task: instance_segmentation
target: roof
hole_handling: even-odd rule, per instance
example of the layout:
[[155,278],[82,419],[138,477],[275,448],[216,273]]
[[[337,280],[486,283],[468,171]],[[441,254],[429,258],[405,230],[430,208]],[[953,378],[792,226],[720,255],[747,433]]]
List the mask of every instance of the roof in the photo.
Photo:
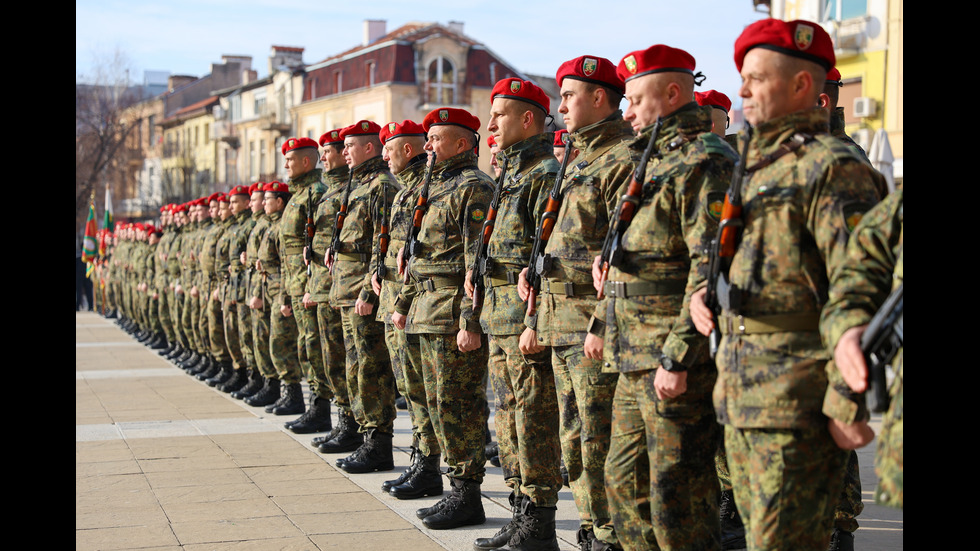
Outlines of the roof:
[[461,43],[472,46],[480,43],[462,34],[456,32],[447,27],[437,23],[410,22],[381,37],[370,44],[357,46],[308,66],[307,72],[338,61],[356,56],[361,51],[372,49],[395,43],[410,44],[434,35],[443,35],[454,39]]
[[203,111],[212,106],[218,104],[219,100],[218,96],[211,96],[202,100],[177,110],[170,116],[161,122],[167,122],[179,119],[189,114],[199,110]]

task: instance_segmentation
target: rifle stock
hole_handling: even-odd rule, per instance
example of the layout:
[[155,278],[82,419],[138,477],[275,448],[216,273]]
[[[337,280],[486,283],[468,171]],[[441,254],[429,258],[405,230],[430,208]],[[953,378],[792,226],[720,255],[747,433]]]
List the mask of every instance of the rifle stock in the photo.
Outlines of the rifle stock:
[[499,207],[502,189],[508,166],[509,160],[505,157],[501,166],[501,172],[497,180],[490,205],[481,232],[481,238],[479,242],[476,257],[471,272],[473,291],[473,307],[477,308],[482,302],[484,290],[484,278],[487,274],[488,268],[488,245],[495,225],[495,221]]
[[421,228],[422,220],[427,209],[427,204],[433,169],[437,161],[436,153],[433,151],[428,165],[426,171],[420,194],[412,213],[411,224],[403,254],[404,278],[404,283],[408,283],[410,278],[409,273],[409,263],[412,257],[420,251],[417,250],[419,246],[418,237]]
[[548,198],[533,244],[527,272],[527,280],[530,286],[527,302],[527,315],[532,316],[536,315],[536,299],[540,291],[542,273],[546,271],[544,251],[555,226],[559,210],[562,202],[561,195],[561,189],[567,168],[572,156],[570,137],[566,134],[562,139],[566,145],[566,151]]

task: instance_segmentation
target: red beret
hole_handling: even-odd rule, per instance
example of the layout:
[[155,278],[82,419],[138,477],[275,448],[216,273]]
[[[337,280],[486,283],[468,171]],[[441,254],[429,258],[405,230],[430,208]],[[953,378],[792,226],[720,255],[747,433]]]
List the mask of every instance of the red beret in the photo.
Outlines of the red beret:
[[695,58],[687,52],[683,50],[664,45],[658,44],[643,50],[639,50],[629,53],[620,61],[616,71],[619,78],[625,81],[652,73],[669,72],[679,72],[694,75],[694,70],[696,65]]
[[616,67],[608,59],[596,56],[582,56],[563,63],[559,68],[556,75],[557,84],[560,88],[565,77],[605,86],[617,92],[622,96],[625,92],[625,83],[617,74]]
[[826,79],[826,84],[833,84],[839,87],[843,87],[841,72],[835,67],[828,72]]
[[156,234],[158,235],[162,234],[162,228],[158,228],[152,225],[148,224],[146,227],[146,231],[150,234]]
[[432,126],[443,125],[454,125],[466,128],[474,132],[478,132],[481,126],[479,118],[462,109],[445,107],[434,110],[427,114],[423,121],[423,127],[426,133]]
[[340,134],[342,129],[335,129],[325,133],[320,137],[319,141],[319,145],[322,146],[339,143],[341,144],[343,143],[343,139]]
[[211,195],[207,198],[208,203],[212,202],[219,201],[222,194],[220,192],[216,192]]
[[784,21],[770,18],[758,21],[746,27],[735,43],[734,61],[737,69],[741,71],[743,61],[747,52],[753,48],[760,47],[816,63],[828,71],[836,64],[833,42],[830,36],[819,24],[804,20]]
[[261,191],[261,187],[262,183],[260,182],[255,182],[248,188],[249,194],[249,195],[253,194],[258,191]]
[[219,203],[222,202],[229,202],[229,196],[223,193],[219,193],[218,196],[217,200]]
[[283,144],[281,149],[283,156],[290,151],[307,148],[318,149],[318,143],[309,138],[302,137],[300,138],[288,138]]
[[487,143],[488,147],[492,148],[497,145],[494,137],[491,133],[491,135],[489,135],[487,139]]
[[406,119],[402,123],[390,122],[381,128],[379,135],[380,140],[384,145],[387,140],[403,136],[410,136],[425,137],[425,131],[422,125]]
[[724,94],[714,90],[709,90],[704,92],[695,92],[695,98],[698,105],[703,106],[708,105],[725,111],[726,113],[730,111],[732,103],[730,99]]
[[344,128],[340,132],[341,139],[345,138],[348,136],[378,136],[382,128],[378,124],[371,121],[363,120]]
[[553,147],[566,147],[565,136],[567,136],[568,132],[566,129],[558,129],[554,134],[554,138]]
[[250,195],[249,188],[242,185],[239,185],[232,188],[228,195],[229,197],[233,195],[243,195],[247,196]]
[[500,97],[522,101],[533,105],[541,109],[547,114],[550,112],[550,100],[546,93],[538,86],[529,81],[524,81],[518,78],[507,78],[497,82],[492,90],[491,97],[491,104],[496,97]]
[[145,231],[145,226],[140,222],[136,222],[133,226],[134,229],[138,231]]
[[277,181],[272,181],[274,182],[265,183],[263,187],[265,192],[284,193],[289,193],[289,189],[287,184]]

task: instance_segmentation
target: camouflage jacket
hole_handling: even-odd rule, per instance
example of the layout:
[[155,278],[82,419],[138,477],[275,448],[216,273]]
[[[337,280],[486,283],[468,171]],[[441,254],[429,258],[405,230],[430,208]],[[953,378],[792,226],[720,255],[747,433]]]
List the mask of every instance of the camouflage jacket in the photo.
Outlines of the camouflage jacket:
[[307,268],[303,258],[303,251],[306,241],[307,206],[312,193],[312,204],[316,205],[326,188],[322,182],[322,169],[314,169],[309,172],[289,181],[288,185],[292,196],[282,211],[279,231],[280,247],[282,258],[284,284],[281,288],[283,295],[280,299],[282,304],[291,304],[289,297],[301,297],[306,293],[307,279]]
[[[642,198],[632,221],[622,237],[622,259],[619,265],[610,269],[608,281],[625,283],[626,297],[616,296],[615,292],[608,293],[595,310],[595,318],[615,327],[615,342],[604,343],[619,353],[612,355],[617,370],[624,372],[649,370],[660,366],[632,362],[630,351],[636,349],[663,355],[690,368],[710,361],[707,351],[707,340],[694,328],[689,309],[690,295],[706,280],[708,264],[707,250],[715,236],[726,189],[730,183],[737,154],[728,144],[711,132],[710,107],[699,107],[692,102],[664,119],[646,170]],[[646,128],[629,146],[640,157],[651,138],[652,125]],[[654,283],[661,287],[652,292],[649,288],[635,296],[629,296],[630,285]]]
[[245,300],[247,288],[246,265],[241,262],[241,254],[246,251],[249,236],[256,223],[255,219],[256,215],[249,210],[245,210],[236,216],[237,223],[230,241],[229,254],[229,269],[231,276],[231,282],[236,292],[235,300],[241,303]]
[[157,254],[161,256],[162,266],[166,274],[166,287],[180,279],[181,267],[181,261],[179,252],[182,239],[184,235],[183,228],[172,224],[166,230],[158,245]]
[[[831,355],[842,335],[849,329],[867,324],[893,290],[903,283],[903,191],[896,190],[864,216],[853,232],[847,246],[846,258],[832,275],[828,301],[821,314],[821,333]],[[855,396],[843,380],[836,368],[830,362],[827,371],[830,382],[824,402],[823,413],[849,423],[863,418],[866,413],[864,396]]]
[[[209,217],[194,224],[187,238],[182,241],[181,253],[182,271],[182,277],[192,285],[197,285],[201,293],[207,287],[208,274],[202,270],[201,257],[205,241],[214,225],[214,220]],[[186,269],[183,265],[186,260]]]
[[[827,385],[825,365],[830,357],[817,329],[819,314],[827,300],[829,275],[843,262],[849,232],[861,215],[877,202],[876,179],[881,177],[840,141],[829,135],[826,111],[817,107],[759,124],[750,140],[742,189],[744,226],[740,243],[730,265],[729,279],[735,291],[722,298],[723,312],[718,321],[723,334],[716,360],[719,372],[713,398],[719,421],[740,428],[796,428],[826,424],[821,408]],[[796,147],[789,153],[778,156],[784,145]]]
[[402,189],[394,196],[390,210],[389,226],[390,242],[385,260],[386,275],[381,284],[382,289],[379,299],[379,306],[376,319],[390,324],[395,302],[402,287],[403,277],[399,276],[397,269],[397,258],[399,250],[406,244],[412,225],[412,217],[422,186],[428,158],[423,154],[411,160],[407,166],[396,177]]
[[[622,113],[618,110],[609,117],[571,133],[571,147],[581,150],[577,158],[567,168],[561,191],[561,204],[555,226],[544,252],[550,257],[552,266],[543,276],[537,307],[537,321],[525,316],[525,324],[533,329],[536,325],[539,345],[560,346],[582,344],[597,301],[592,282],[591,269],[593,258],[600,255],[610,219],[614,212],[624,187],[630,180],[637,157],[629,146],[634,137],[630,125],[622,119]],[[563,287],[567,283],[575,285],[575,293],[570,296],[547,292],[551,286]]]
[[368,160],[353,168],[353,188],[349,196],[347,215],[340,233],[336,262],[333,267],[333,280],[330,292],[330,302],[333,307],[353,306],[358,299],[377,305],[377,297],[372,290],[370,281],[377,264],[378,236],[381,232],[381,226],[399,186],[394,176],[388,171],[386,162],[379,156]]
[[202,282],[213,282],[217,280],[216,267],[216,249],[217,243],[223,232],[226,226],[220,219],[209,219],[213,221],[203,237],[200,248],[197,254],[200,262],[202,277]]
[[870,164],[870,162],[865,151],[849,136],[845,133],[845,128],[844,107],[838,107],[830,115],[830,134],[848,144],[857,155],[861,159]]
[[231,264],[230,257],[230,253],[239,222],[238,216],[230,216],[221,223],[223,230],[215,246],[215,270],[218,280],[224,282],[229,282],[231,277],[230,268]]
[[260,275],[264,285],[263,293],[259,295],[264,301],[263,308],[270,308],[270,302],[275,302],[276,310],[282,304],[280,301],[282,284],[280,247],[280,238],[279,233],[282,211],[269,214],[269,224],[264,236],[261,241],[257,254],[257,259],[261,268]]
[[330,247],[336,225],[336,218],[345,190],[350,172],[346,164],[325,173],[323,179],[326,189],[317,207],[315,216],[316,232],[313,239],[313,256],[311,277],[307,285],[307,290],[314,302],[328,303],[332,278],[330,272],[325,266],[323,253]]
[[[395,310],[408,316],[405,332],[421,334],[448,334],[463,330],[481,333],[480,325],[473,316],[472,302],[465,294],[463,287],[463,275],[473,264],[482,226],[492,194],[493,180],[477,168],[477,160],[474,152],[465,152],[438,163],[434,168],[427,206],[417,238],[420,245],[420,252],[412,257],[409,267],[410,283],[404,285],[395,304]],[[412,300],[413,290],[418,292]]]
[[261,296],[262,286],[261,280],[255,267],[258,259],[258,252],[270,224],[269,218],[262,210],[258,213],[253,215],[255,223],[249,234],[246,245],[246,270],[249,275],[248,280],[248,287],[246,290],[247,297],[257,297]]
[[494,335],[520,335],[525,328],[524,321],[527,305],[517,294],[517,284],[508,284],[508,271],[512,280],[528,265],[537,227],[559,168],[553,152],[553,133],[548,132],[521,141],[498,153],[498,162],[502,167],[505,157],[508,164],[495,222],[487,249],[488,263],[484,281],[486,292],[479,314],[483,332]]

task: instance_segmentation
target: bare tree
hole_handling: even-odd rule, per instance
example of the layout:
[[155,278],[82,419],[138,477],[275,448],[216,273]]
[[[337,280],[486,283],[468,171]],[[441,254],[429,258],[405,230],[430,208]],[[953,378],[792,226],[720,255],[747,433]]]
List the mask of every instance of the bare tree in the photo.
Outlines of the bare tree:
[[[134,130],[143,122],[138,104],[143,98],[142,87],[132,86],[129,75],[131,71],[130,63],[124,54],[117,49],[114,53],[98,62],[91,75],[80,75],[76,84],[76,221],[84,221],[90,197],[95,190],[101,192],[114,179],[116,184],[125,183],[133,158],[141,155],[139,140],[134,138]],[[114,189],[114,197],[125,197],[124,190]]]

